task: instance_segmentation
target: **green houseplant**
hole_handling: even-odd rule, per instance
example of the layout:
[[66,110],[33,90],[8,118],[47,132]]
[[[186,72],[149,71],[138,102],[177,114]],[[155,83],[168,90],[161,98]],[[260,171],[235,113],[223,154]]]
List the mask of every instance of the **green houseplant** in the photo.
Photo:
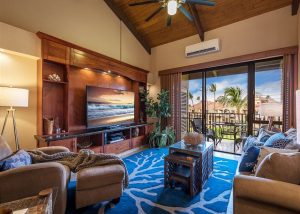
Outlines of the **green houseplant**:
[[175,139],[175,133],[172,127],[168,126],[163,129],[162,128],[162,119],[165,119],[171,116],[170,111],[169,96],[169,92],[162,89],[161,93],[157,93],[157,98],[155,101],[153,97],[149,97],[149,91],[147,91],[141,94],[141,101],[145,103],[146,111],[147,116],[155,119],[156,120],[155,124],[155,128],[153,130],[150,134],[149,139],[149,143],[150,147],[163,147],[174,143]]

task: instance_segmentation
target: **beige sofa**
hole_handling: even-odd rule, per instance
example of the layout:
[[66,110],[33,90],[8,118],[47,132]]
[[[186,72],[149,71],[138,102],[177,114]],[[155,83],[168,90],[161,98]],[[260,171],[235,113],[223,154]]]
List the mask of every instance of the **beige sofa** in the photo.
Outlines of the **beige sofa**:
[[234,203],[233,207],[234,211],[234,214],[293,214],[300,213],[300,186],[298,185],[283,182],[251,176],[243,175],[237,175],[234,180]]
[[[30,196],[37,195],[42,190],[48,188],[55,188],[57,191],[54,210],[54,214],[62,214],[66,212],[67,191],[67,187],[70,177],[70,169],[61,164],[53,162],[34,164],[0,172],[0,203],[8,202]],[[123,192],[123,188],[124,169],[119,165],[111,165],[107,166],[102,166],[81,170],[77,176],[76,199],[76,208],[80,208],[86,206],[91,205],[100,201],[114,200],[118,201]],[[0,135],[0,161],[13,153],[3,138]],[[70,151],[64,147],[48,147],[46,148],[38,148],[48,154],[53,154],[59,152]]]

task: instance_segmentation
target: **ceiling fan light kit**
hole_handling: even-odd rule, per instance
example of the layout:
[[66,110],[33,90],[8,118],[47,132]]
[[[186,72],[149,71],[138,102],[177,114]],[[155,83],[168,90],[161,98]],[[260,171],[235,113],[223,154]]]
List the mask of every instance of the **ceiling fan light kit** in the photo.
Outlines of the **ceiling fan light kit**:
[[189,11],[182,5],[185,4],[193,4],[209,6],[215,6],[215,2],[214,2],[207,0],[148,0],[144,1],[136,1],[132,3],[129,4],[129,6],[138,6],[143,5],[157,3],[161,6],[157,9],[145,19],[145,21],[149,21],[155,16],[163,9],[166,9],[167,11],[168,16],[167,21],[167,26],[170,26],[172,22],[172,16],[174,16],[177,12],[177,8],[189,21],[193,22],[193,17]]
[[169,0],[167,4],[167,9],[168,15],[172,15],[171,16],[176,14],[177,13],[177,9],[178,5],[177,0]]

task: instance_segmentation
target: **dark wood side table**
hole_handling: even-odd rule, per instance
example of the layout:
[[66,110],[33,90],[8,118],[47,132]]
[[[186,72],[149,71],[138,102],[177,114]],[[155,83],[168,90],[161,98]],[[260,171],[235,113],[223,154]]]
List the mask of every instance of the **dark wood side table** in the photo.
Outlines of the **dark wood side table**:
[[209,142],[206,142],[196,147],[190,146],[185,145],[183,141],[181,141],[175,144],[174,144],[169,147],[169,155],[165,157],[165,187],[172,187],[174,182],[179,182],[187,186],[189,190],[190,195],[193,196],[198,193],[202,191],[202,188],[207,180],[211,174],[213,170],[213,143]]
[[0,204],[0,209],[4,210],[4,213],[13,213],[10,211],[15,211],[26,210],[26,214],[52,214],[53,212],[53,208],[56,197],[57,190],[55,187],[54,189],[50,188],[42,191],[36,196],[29,197],[13,201]]

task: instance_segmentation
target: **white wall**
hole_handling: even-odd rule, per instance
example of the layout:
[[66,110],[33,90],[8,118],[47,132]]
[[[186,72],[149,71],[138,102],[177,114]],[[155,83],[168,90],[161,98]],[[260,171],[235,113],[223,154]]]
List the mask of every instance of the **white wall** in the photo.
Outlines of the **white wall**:
[[28,0],[24,1],[16,0],[0,0],[0,21],[26,30],[35,33],[40,31],[89,49],[147,70],[150,70],[150,56],[126,27],[120,21],[110,9],[103,0]]
[[[3,52],[0,52],[0,86],[10,86],[29,89],[29,108],[16,108],[17,127],[19,135],[20,143],[21,148],[28,149],[35,148],[36,144],[33,136],[36,134],[37,130],[37,60],[31,58]],[[4,135],[12,149],[16,149],[15,148],[12,119],[10,114],[6,127]],[[6,107],[0,107],[0,126],[2,130],[3,123],[6,112]]]
[[159,79],[156,73],[160,70],[184,66],[206,62],[238,56],[253,53],[280,48],[298,45],[300,38],[298,38],[298,20],[297,16],[291,16],[291,6],[270,12],[219,28],[205,33],[205,39],[208,40],[216,38],[221,38],[221,51],[217,53],[191,58],[185,58],[184,51],[186,46],[200,42],[198,35],[193,36],[157,47],[152,49],[151,70],[156,74],[155,85],[151,87],[153,94],[160,90],[160,86]]

